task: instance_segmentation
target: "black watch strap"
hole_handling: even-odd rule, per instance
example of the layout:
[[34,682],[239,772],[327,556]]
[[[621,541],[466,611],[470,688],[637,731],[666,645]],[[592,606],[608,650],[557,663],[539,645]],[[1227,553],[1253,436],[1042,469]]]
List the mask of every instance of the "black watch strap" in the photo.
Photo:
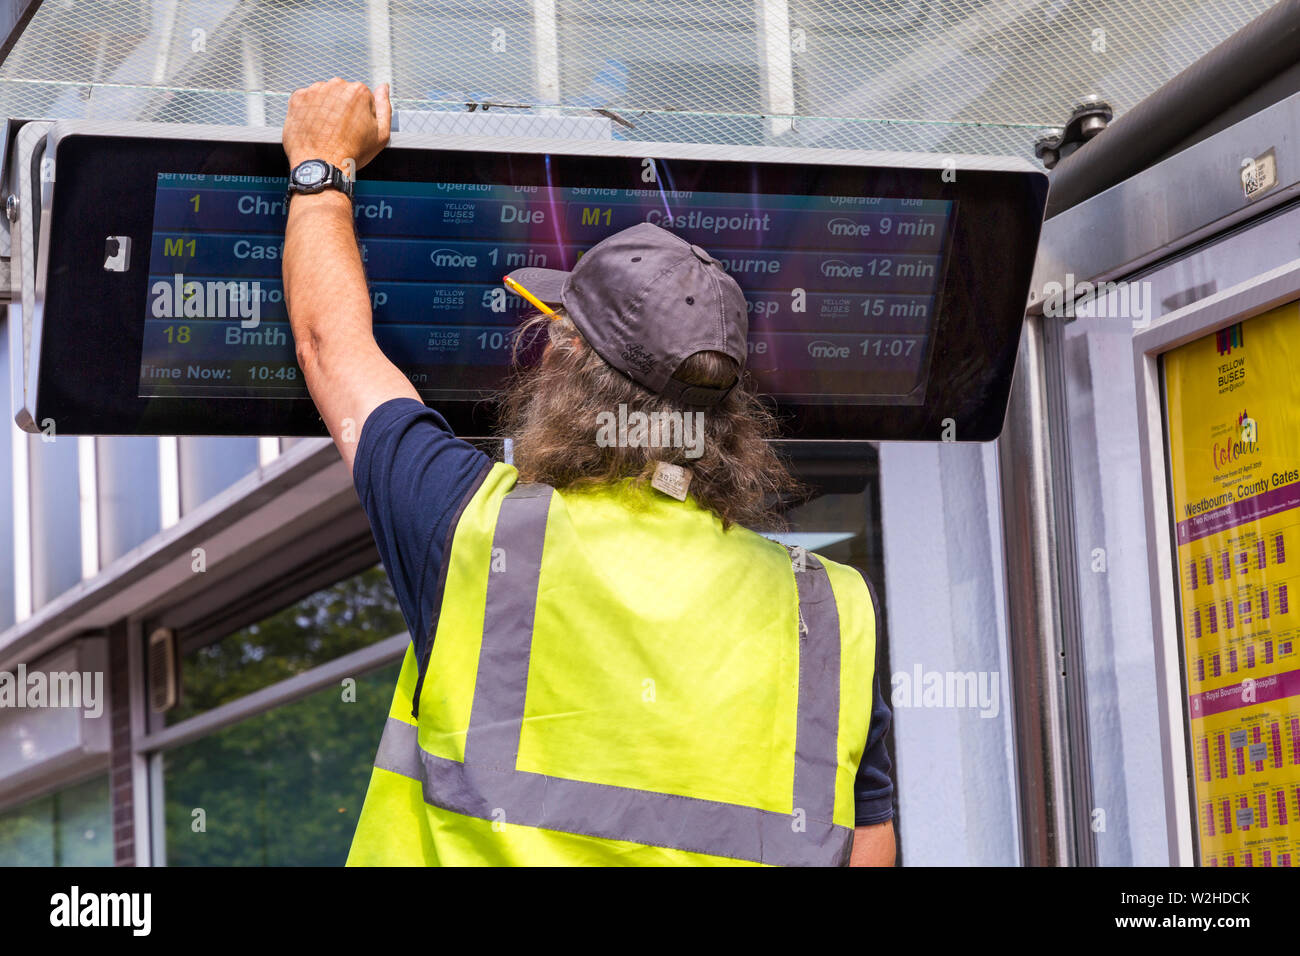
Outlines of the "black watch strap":
[[[333,188],[343,192],[351,201],[353,197],[354,181],[346,176],[340,168],[323,160],[315,159],[303,161],[291,170],[286,191],[286,200],[299,193],[310,194],[322,192],[326,189]],[[297,171],[310,164],[319,164],[327,169],[326,175],[315,182],[309,184],[298,182]]]

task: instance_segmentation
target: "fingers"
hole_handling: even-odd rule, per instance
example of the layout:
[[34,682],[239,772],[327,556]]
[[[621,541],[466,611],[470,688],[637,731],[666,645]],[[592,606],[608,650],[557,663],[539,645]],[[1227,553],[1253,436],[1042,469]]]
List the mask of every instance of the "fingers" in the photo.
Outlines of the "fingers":
[[389,83],[380,84],[373,90],[363,82],[345,80],[337,76],[293,90],[289,98],[282,139],[291,159],[307,152],[338,164],[338,157],[352,157],[358,169],[370,161],[389,141],[392,121],[391,88]]
[[392,112],[390,93],[390,84],[385,83],[378,86],[375,92],[375,109],[378,126],[378,142],[381,146],[387,144],[390,137]]

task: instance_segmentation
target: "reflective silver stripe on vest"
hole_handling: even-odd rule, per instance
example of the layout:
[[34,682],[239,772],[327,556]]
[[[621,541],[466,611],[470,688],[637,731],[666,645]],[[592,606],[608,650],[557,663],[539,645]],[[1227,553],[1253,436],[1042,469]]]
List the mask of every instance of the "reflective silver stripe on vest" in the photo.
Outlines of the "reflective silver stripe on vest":
[[553,489],[541,484],[518,485],[503,499],[495,528],[486,595],[484,629],[465,748],[466,763],[513,771],[516,765],[525,700],[541,562],[548,511]]
[[840,661],[839,619],[834,597],[825,568],[814,554],[802,551],[804,570],[795,572],[799,596],[800,631],[799,638],[799,687],[793,798],[793,808],[805,810],[809,819],[833,821],[838,752]]
[[418,730],[416,726],[390,716],[387,720],[381,739],[374,766],[403,776],[422,781],[422,765],[418,752]]
[[696,798],[554,777],[516,769],[546,520],[552,489],[541,485],[519,485],[504,498],[493,541],[494,552],[504,555],[504,569],[489,572],[484,631],[463,764],[419,749],[417,727],[395,718],[388,719],[375,766],[421,781],[426,803],[472,817],[743,860],[784,865],[846,865],[852,845],[853,828],[833,824],[838,752],[840,640],[838,614],[826,570],[816,557],[804,552],[805,570],[795,572],[799,596],[799,687],[793,801],[794,815]]
[[530,772],[474,766],[432,755],[418,747],[416,726],[389,717],[375,765],[421,782],[426,803],[471,817],[736,859],[788,865],[844,865],[852,830],[808,817],[805,830],[798,833],[789,814],[687,797],[546,776]]

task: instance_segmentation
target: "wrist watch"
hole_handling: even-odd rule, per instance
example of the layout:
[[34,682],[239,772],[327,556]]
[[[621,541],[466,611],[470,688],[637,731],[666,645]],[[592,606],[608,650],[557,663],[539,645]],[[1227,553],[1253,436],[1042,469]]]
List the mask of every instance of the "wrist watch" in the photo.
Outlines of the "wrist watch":
[[351,200],[353,196],[354,182],[345,175],[342,170],[322,159],[309,159],[300,163],[291,170],[285,199],[291,198],[295,193],[313,194],[321,192],[328,188],[335,188],[342,192]]

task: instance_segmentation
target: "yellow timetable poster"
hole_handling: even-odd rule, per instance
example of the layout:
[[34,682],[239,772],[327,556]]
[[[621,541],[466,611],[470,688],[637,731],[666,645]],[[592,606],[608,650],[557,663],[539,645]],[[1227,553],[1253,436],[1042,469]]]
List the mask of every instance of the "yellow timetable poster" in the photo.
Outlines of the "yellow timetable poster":
[[1189,725],[1201,864],[1209,866],[1300,866],[1300,605],[1300,413],[1300,303],[1294,302],[1175,349],[1164,356],[1168,430]]

